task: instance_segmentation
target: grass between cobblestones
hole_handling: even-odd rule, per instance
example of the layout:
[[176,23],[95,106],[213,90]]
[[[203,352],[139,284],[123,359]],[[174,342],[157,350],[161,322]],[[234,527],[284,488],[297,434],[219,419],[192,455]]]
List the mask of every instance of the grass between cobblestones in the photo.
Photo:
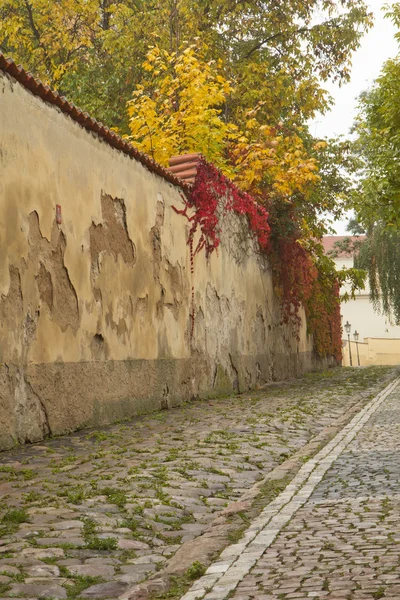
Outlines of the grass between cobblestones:
[[[27,581],[32,588],[39,585],[32,573],[39,564],[54,566],[51,584],[65,587],[68,598],[75,599],[93,585],[116,583],[119,595],[123,589],[156,574],[181,545],[199,537],[227,504],[239,500],[243,493],[292,456],[357,402],[365,403],[385,386],[394,369],[387,367],[372,367],[363,369],[340,369],[307,375],[298,380],[271,385],[255,392],[248,392],[235,397],[191,402],[182,407],[93,431],[81,432],[0,454],[0,574],[9,580],[0,582],[0,595],[5,596],[21,592],[18,586]],[[227,543],[235,543],[256,514],[283,490],[298,470],[296,466],[279,477],[264,482],[251,508],[230,517]],[[198,561],[188,566],[184,576],[171,578],[169,591],[153,596],[159,598],[179,598],[206,566]],[[304,462],[321,448],[315,447],[311,453],[301,457]],[[47,558],[42,552],[50,548]]]

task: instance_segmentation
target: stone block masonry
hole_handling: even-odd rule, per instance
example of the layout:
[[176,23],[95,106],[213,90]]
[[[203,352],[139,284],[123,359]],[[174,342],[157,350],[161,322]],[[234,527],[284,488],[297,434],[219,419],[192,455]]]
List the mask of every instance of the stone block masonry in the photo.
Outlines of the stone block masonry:
[[[304,322],[297,341],[289,326],[281,327],[279,303],[273,289],[269,268],[250,236],[242,237],[239,247],[231,235],[246,226],[237,216],[223,222],[221,248],[208,261],[204,255],[196,255],[192,274],[186,220],[171,207],[182,207],[182,190],[159,171],[155,172],[84,127],[67,114],[32,93],[0,69],[0,374],[0,449],[85,427],[107,423],[159,408],[167,408],[194,397],[246,390],[269,381],[288,378],[318,366]],[[61,219],[56,220],[56,205],[61,209]]]

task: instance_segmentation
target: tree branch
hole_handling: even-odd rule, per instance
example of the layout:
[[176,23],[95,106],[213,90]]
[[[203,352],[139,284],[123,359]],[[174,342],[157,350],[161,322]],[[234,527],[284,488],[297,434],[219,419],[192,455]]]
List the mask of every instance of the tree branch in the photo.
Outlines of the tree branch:
[[262,40],[255,45],[244,57],[244,60],[248,58],[257,51],[261,49],[263,45],[280,37],[289,37],[298,35],[302,33],[309,33],[322,27],[327,27],[325,26],[334,27],[338,27],[337,18],[334,18],[323,23],[315,25],[310,28],[306,27],[301,27],[296,30],[292,32],[279,32]]
[[44,59],[50,75],[52,71],[51,61],[46,48],[43,43],[38,29],[37,28],[34,20],[32,7],[29,1],[25,0],[25,6],[27,10],[28,14],[29,22],[33,33],[37,41],[39,46],[42,50],[44,54]]

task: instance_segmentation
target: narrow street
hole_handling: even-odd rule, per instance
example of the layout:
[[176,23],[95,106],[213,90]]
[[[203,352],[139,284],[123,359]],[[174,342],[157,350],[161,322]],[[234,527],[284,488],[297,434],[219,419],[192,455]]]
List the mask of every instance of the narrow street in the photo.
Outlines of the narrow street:
[[[400,567],[399,552],[400,530],[400,463],[399,459],[400,393],[399,379],[374,399],[317,455],[306,463],[289,486],[251,525],[240,542],[224,551],[219,561],[210,567],[204,578],[198,581],[183,600],[202,597],[206,600],[221,600],[229,596],[237,600],[257,599],[262,600],[340,599],[353,600],[385,598],[395,600],[400,598]],[[205,594],[200,591],[206,587],[209,591]]]
[[0,479],[0,600],[400,600],[400,0],[0,0]]
[[0,598],[120,598],[126,600],[148,596],[219,600],[233,594],[236,599],[355,598],[399,597],[397,543],[400,538],[399,505],[396,496],[400,468],[397,458],[400,389],[395,387],[395,368],[374,367],[363,369],[338,369],[267,387],[235,397],[200,401],[98,430],[88,430],[0,453]]

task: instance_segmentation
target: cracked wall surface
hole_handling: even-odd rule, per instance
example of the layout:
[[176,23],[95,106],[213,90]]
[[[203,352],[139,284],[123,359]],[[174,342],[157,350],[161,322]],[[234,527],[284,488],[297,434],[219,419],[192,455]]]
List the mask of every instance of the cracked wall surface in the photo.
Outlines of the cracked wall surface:
[[[81,428],[127,418],[140,412],[169,407],[195,396],[242,391],[275,379],[290,377],[317,366],[304,326],[297,341],[289,328],[280,325],[279,303],[274,294],[268,264],[258,255],[255,241],[246,234],[246,221],[231,215],[223,221],[221,247],[208,261],[202,253],[195,257],[193,273],[187,243],[188,223],[171,207],[183,207],[180,191],[125,155],[108,146],[59,111],[28,92],[8,76],[0,72],[0,113],[9,115],[0,122],[0,309],[0,449]],[[61,206],[61,223],[56,222],[56,204]]]
[[51,232],[51,238],[49,242],[41,233],[38,213],[34,211],[28,215],[29,231],[28,241],[30,250],[28,262],[28,266],[34,271],[40,298],[47,308],[51,319],[59,324],[61,331],[65,331],[69,327],[75,332],[79,329],[80,320],[77,295],[64,262],[64,256],[67,244],[65,233],[54,223]]

